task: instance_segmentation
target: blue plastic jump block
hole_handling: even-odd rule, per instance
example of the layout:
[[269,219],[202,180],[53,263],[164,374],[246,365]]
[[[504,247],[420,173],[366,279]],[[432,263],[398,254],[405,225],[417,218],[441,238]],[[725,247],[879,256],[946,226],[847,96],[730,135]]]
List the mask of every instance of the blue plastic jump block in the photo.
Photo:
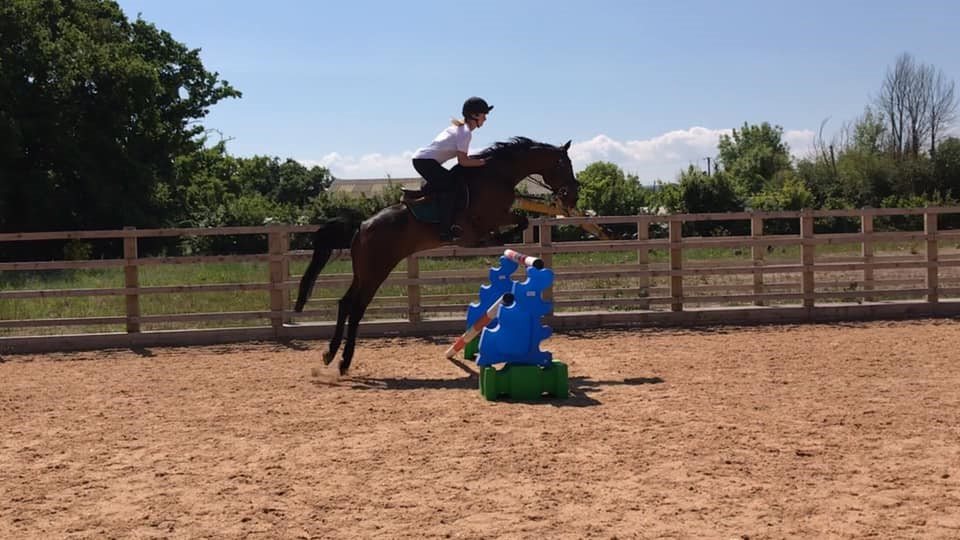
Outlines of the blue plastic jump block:
[[552,335],[552,329],[548,326],[540,324],[541,317],[550,312],[551,304],[542,300],[542,292],[552,284],[554,275],[551,269],[527,268],[527,280],[515,283],[513,290],[515,301],[511,306],[500,308],[500,316],[493,327],[484,328],[479,342],[479,355],[476,362],[479,367],[486,367],[501,363],[507,364],[549,366],[552,362],[552,353],[540,350],[540,343]]

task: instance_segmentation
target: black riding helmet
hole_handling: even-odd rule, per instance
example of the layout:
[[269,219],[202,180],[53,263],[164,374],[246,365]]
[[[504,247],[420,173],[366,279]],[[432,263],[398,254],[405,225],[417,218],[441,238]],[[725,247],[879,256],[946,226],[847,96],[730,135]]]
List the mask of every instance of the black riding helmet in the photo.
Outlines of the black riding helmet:
[[494,107],[490,105],[483,99],[479,97],[470,97],[463,103],[462,112],[464,118],[471,118],[473,115],[487,113],[491,111]]

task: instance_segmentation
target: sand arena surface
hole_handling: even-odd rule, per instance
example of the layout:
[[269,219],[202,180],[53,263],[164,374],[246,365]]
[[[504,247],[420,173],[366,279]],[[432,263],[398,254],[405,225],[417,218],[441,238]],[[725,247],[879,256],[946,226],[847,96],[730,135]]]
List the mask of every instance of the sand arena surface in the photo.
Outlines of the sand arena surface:
[[259,344],[5,357],[0,370],[0,538],[864,538],[960,538],[960,321],[931,321],[686,330],[599,331],[553,336],[543,347],[570,365],[572,398],[528,404],[484,401],[475,380],[442,358],[449,336],[435,342],[412,339],[361,340],[350,377],[331,384],[310,375],[326,343]]

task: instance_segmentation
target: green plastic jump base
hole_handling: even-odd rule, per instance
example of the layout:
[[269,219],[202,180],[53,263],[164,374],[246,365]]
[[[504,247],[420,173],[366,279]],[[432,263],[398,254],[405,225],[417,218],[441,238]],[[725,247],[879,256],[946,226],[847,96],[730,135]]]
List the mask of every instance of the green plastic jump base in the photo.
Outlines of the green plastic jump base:
[[481,337],[477,336],[466,344],[463,351],[463,355],[465,360],[475,360],[479,349],[479,341]]
[[545,395],[557,398],[569,398],[568,366],[561,362],[553,361],[550,367],[543,368],[538,366],[518,365],[509,365],[499,370],[494,367],[483,367],[480,376],[480,392],[489,401],[495,401],[503,395],[515,400],[534,400],[541,399]]

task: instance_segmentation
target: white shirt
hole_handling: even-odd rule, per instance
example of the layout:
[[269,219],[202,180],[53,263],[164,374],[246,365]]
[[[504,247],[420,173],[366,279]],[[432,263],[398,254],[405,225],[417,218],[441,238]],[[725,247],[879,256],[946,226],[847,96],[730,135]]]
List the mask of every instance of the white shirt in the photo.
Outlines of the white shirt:
[[441,164],[457,156],[458,150],[468,154],[468,151],[472,136],[471,130],[465,125],[456,126],[452,125],[443,131],[428,145],[417,150],[413,155],[413,159],[423,159],[425,158],[434,159]]

